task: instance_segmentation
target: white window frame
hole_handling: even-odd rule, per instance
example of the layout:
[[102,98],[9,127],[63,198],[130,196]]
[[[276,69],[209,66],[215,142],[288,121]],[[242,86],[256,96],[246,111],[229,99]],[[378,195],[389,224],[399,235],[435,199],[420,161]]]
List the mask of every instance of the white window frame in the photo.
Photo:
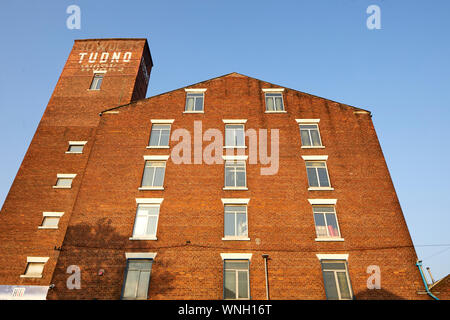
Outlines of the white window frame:
[[[316,236],[315,241],[321,242],[319,241],[331,242],[335,241],[339,242],[344,241],[344,237],[343,239],[342,236],[337,215],[335,204],[318,204],[320,205],[315,204],[317,205],[312,205],[315,229],[316,233]],[[317,226],[316,222],[315,217],[316,212],[314,211],[314,207],[331,207],[334,209],[334,213],[337,227],[337,229],[339,236],[335,237],[327,236],[318,236],[317,233]],[[326,225],[328,228],[327,222],[325,216],[324,219]],[[329,231],[327,227],[327,235],[328,233],[329,235]]]
[[[226,300],[251,300],[250,289],[250,262],[251,254],[245,256],[250,256],[250,258],[246,259],[240,259],[232,258],[234,259],[224,258],[223,254],[221,254],[223,262],[223,299]],[[245,271],[247,272],[247,287],[248,289],[247,294],[248,298],[240,298],[236,297],[235,299],[229,298],[225,298],[225,282],[226,272],[225,265],[226,261],[234,261],[232,260],[239,261],[246,261],[248,267]],[[235,272],[235,276],[236,282],[235,284],[236,288],[236,295],[239,296],[239,286],[238,275],[239,271],[244,271],[244,269],[227,269],[229,270],[234,270]],[[232,254],[236,256],[243,254]]]
[[[284,88],[263,88],[262,90],[264,93],[264,99],[265,109],[265,113],[287,113],[285,106],[284,99]],[[268,110],[267,107],[267,98],[266,94],[268,93],[277,93],[281,94],[282,103],[283,109],[281,110]],[[274,107],[275,105],[275,100],[274,102]]]
[[[147,190],[164,190],[164,183],[166,173],[167,165],[167,160],[169,159],[169,155],[165,155],[161,156],[144,156],[144,161],[145,161],[144,165],[144,169],[141,181],[141,186],[137,189],[142,191]],[[164,162],[164,174],[162,183],[163,185],[161,186],[142,186],[144,174],[146,167],[147,161],[152,162]],[[153,180],[154,182],[155,175],[153,176]]]
[[226,212],[225,210],[227,206],[237,206],[244,207],[245,209],[245,213],[247,230],[247,234],[245,235],[236,235],[236,231],[237,225],[236,221],[237,219],[237,214],[235,211],[234,214],[235,225],[235,229],[234,231],[235,235],[232,236],[228,235],[224,235],[222,239],[223,240],[230,241],[250,241],[250,239],[248,236],[248,209],[247,205],[239,204],[229,204],[224,206],[224,232],[225,234],[225,218]]
[[[224,119],[223,121],[225,125],[224,145],[223,149],[243,149],[247,148],[246,143],[245,125],[247,121],[246,119]],[[242,125],[243,137],[243,139],[244,145],[240,146],[235,146],[237,145],[230,146],[226,145],[227,140],[226,138],[227,130],[227,126],[229,125]],[[236,137],[236,134],[234,134],[234,137]]]
[[[52,187],[55,189],[70,189],[72,188],[73,180],[75,179],[76,175],[77,174],[57,174],[57,180],[54,186]],[[70,179],[72,180],[70,186],[58,186],[56,185],[59,179]]]
[[[193,88],[191,89],[185,88],[186,96],[185,103],[185,107],[183,113],[204,113],[205,107],[205,92],[208,90],[204,88]],[[203,94],[203,99],[202,110],[200,111],[197,110],[186,110],[187,104],[186,104],[188,96],[189,93],[198,94]],[[194,99],[194,109],[195,109],[195,100],[197,99]]]
[[[241,156],[222,156],[223,160],[225,161],[224,166],[224,176],[225,174],[224,181],[224,186],[223,190],[248,190],[247,183],[248,183],[247,178],[246,161],[248,158],[248,156],[244,156],[240,155]],[[234,163],[243,163],[244,165],[245,181],[245,186],[226,186],[226,170],[227,162],[229,163],[227,164]],[[235,175],[235,185],[237,180],[236,177],[236,173]]]
[[[43,272],[45,268],[45,265],[49,259],[49,257],[27,257],[27,263],[25,271],[25,273],[19,276],[22,278],[42,278],[43,276]],[[27,274],[27,272],[28,268],[31,263],[36,263],[43,264],[42,270],[41,274]]]
[[[172,125],[174,121],[174,119],[152,119],[151,122],[151,126],[150,135],[148,141],[147,149],[169,149],[170,147],[170,137],[172,130]],[[168,125],[169,127],[169,138],[168,145],[166,146],[161,146],[159,145],[161,141],[161,132],[159,136],[158,145],[156,146],[151,146],[150,143],[153,130],[153,126],[154,124],[159,125]]]
[[[69,145],[67,151],[64,153],[69,154],[82,154],[84,150],[84,147],[87,143],[87,141],[69,141]],[[81,152],[77,151],[70,151],[70,147],[73,146],[83,146],[83,148]]]
[[[92,77],[90,86],[88,90],[93,91],[100,91],[104,80],[104,76],[106,73],[106,71],[103,71],[95,70]],[[97,88],[96,89],[98,81],[96,81],[95,89],[94,87],[93,89],[94,81],[95,81],[97,76],[100,76],[101,74],[101,77],[100,86]]]
[[[163,198],[136,198],[136,204],[137,202],[136,210],[135,219],[133,227],[132,236],[128,239],[131,240],[157,240],[157,234],[161,205],[163,201]],[[155,207],[159,208],[157,217],[156,222],[155,235],[144,236],[136,235],[135,236],[136,223],[140,205]]]
[[[309,186],[309,182],[308,173],[307,174],[308,186],[308,190],[311,191],[331,191],[335,189],[332,187],[328,169],[327,162],[328,157],[329,156],[326,155],[322,156],[302,156],[303,160],[305,160],[305,164],[306,170],[306,172],[308,168],[306,165],[307,162],[324,162],[326,171],[329,184],[329,186],[327,187],[321,187],[323,186],[313,187]],[[318,183],[320,184],[320,182],[319,177],[318,179]],[[316,168],[317,178],[318,176],[317,170]]]
[[[348,268],[348,254],[316,254],[321,264],[322,276],[323,277],[323,273],[325,271],[333,271],[335,280],[335,284],[337,288],[337,292],[338,294],[339,300],[353,300],[354,296],[353,293],[352,284],[351,286],[350,276]],[[330,263],[335,262],[343,262],[345,266],[346,279],[350,294],[350,299],[341,299],[341,294],[338,280],[336,274],[335,270],[331,269],[330,270],[324,269],[322,263],[325,261],[330,261]],[[325,279],[323,278],[324,287],[325,290]]]
[[[128,260],[152,260],[152,266],[153,264],[157,253],[137,252],[127,252],[126,254],[125,252],[126,261],[126,265],[124,273],[121,296],[121,300],[141,300],[136,297],[135,299],[131,298],[124,298],[123,296],[125,288],[127,278],[128,274],[127,273],[129,269],[128,268]],[[149,282],[147,286],[147,290],[151,289],[150,288],[151,274],[152,269],[151,267],[150,272]],[[147,300],[148,298],[148,290],[147,292]]]
[[[40,226],[38,226],[38,229],[58,229],[59,227],[60,218],[64,215],[64,212],[43,212],[43,218]],[[46,217],[55,218],[59,218],[58,223],[56,226],[44,226],[43,224]]]
[[[319,125],[320,119],[295,119],[298,124],[299,128],[300,138],[301,148],[304,149],[321,149],[325,148],[322,141]],[[300,125],[316,125],[320,143],[320,146],[313,146],[310,132],[309,133],[309,138],[311,142],[311,146],[304,146],[302,142],[301,131]]]
[[252,240],[248,237],[249,230],[248,215],[248,204],[250,200],[251,199],[245,198],[221,198],[224,207],[223,216],[224,222],[223,227],[224,225],[224,234],[225,232],[225,206],[244,206],[246,211],[247,236],[226,236],[225,233],[221,240],[228,241],[248,241]]

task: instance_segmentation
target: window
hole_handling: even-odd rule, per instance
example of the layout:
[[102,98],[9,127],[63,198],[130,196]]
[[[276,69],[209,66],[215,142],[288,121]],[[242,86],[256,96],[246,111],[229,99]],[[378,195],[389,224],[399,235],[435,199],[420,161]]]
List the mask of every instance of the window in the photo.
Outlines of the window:
[[226,124],[225,127],[225,146],[228,147],[234,148],[245,147],[245,140],[244,125],[242,124]]
[[20,277],[27,278],[42,278],[42,275],[45,264],[48,260],[50,258],[46,257],[27,257],[27,265],[25,271],[25,273]]
[[37,228],[42,229],[58,229],[58,226],[60,218],[62,217],[64,213],[62,212],[43,212],[43,219],[41,224],[42,225]]
[[124,285],[122,295],[122,299],[126,300],[143,299],[148,299],[148,294],[151,271],[153,259],[127,259],[127,264],[125,274]]
[[56,184],[53,188],[71,188],[73,180],[76,176],[76,174],[58,174]]
[[146,161],[141,185],[141,189],[150,188],[156,188],[163,189],[163,185],[165,172],[166,162],[164,161]]
[[152,126],[149,144],[149,147],[168,147],[169,145],[170,134],[171,126],[170,124],[163,124],[153,123]]
[[186,95],[186,99],[185,112],[203,112],[204,110],[204,92],[187,92]]
[[224,299],[250,299],[249,273],[249,260],[224,260]]
[[305,147],[318,147],[322,146],[318,125],[316,124],[300,124],[299,127],[300,127],[300,131],[302,146]]
[[225,205],[224,209],[225,213],[224,220],[224,235],[225,239],[229,238],[234,239],[240,239],[238,238],[248,239],[248,231],[247,210],[247,206],[235,205]]
[[316,234],[317,238],[340,238],[340,233],[336,215],[334,206],[313,206],[314,218],[316,230]]
[[282,94],[281,92],[266,92],[265,95],[266,106],[266,110],[267,112],[280,111],[284,111],[283,99]]
[[93,79],[91,83],[90,90],[100,90],[101,84],[103,80],[104,74],[102,73],[94,73],[94,75]]
[[132,239],[154,240],[158,239],[156,237],[159,214],[160,205],[155,203],[149,203],[147,204],[143,203],[138,204],[133,233]]
[[79,154],[83,153],[83,151],[84,147],[87,142],[88,141],[69,141],[69,146],[67,151],[65,152],[68,153],[72,153]]
[[225,161],[225,188],[246,188],[246,166],[245,161]]
[[330,186],[329,178],[326,163],[321,161],[307,161],[306,163],[307,173],[309,185],[311,187],[325,188],[329,188]]
[[352,299],[352,292],[349,278],[347,269],[347,265],[346,261],[332,260],[321,260],[324,283],[326,294],[328,300],[347,300]]

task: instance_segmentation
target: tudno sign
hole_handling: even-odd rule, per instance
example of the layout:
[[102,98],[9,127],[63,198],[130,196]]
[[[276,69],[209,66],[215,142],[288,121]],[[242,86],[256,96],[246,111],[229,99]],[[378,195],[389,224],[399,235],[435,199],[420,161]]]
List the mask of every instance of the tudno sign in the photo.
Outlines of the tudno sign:
[[81,52],[79,55],[79,63],[91,63],[89,64],[98,63],[109,63],[130,62],[132,56],[132,52],[89,52],[91,53],[85,52]]

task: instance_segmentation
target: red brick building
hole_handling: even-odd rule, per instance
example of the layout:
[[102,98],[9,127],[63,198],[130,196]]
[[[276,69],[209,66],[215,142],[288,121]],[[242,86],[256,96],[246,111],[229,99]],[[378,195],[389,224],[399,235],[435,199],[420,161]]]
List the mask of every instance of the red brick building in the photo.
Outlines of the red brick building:
[[422,280],[415,264],[417,257],[368,111],[235,73],[225,75],[149,98],[145,96],[153,63],[146,39],[92,39],[76,41],[0,214],[0,298],[97,299],[299,299],[424,299]]

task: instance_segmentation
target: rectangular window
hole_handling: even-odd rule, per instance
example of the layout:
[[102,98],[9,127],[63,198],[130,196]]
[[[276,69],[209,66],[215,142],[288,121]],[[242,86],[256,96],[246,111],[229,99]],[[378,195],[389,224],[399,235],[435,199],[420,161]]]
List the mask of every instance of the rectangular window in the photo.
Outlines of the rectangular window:
[[248,231],[247,206],[230,205],[226,205],[224,211],[225,209],[224,226],[224,234],[225,238],[248,238]]
[[327,169],[326,164],[325,162],[313,161],[306,161],[306,165],[309,185],[311,187],[330,187],[330,185],[328,173]]
[[265,93],[266,107],[266,111],[284,111],[284,109],[282,93]]
[[330,260],[323,260],[321,261],[324,280],[324,284],[327,298],[329,300],[348,300],[352,299],[352,292],[349,278],[348,274],[347,265],[346,261]]
[[100,90],[101,84],[103,80],[104,74],[102,73],[95,73],[93,79],[91,83],[90,89],[93,90]]
[[66,152],[67,153],[77,153],[79,154],[83,152],[84,147],[87,142],[88,141],[69,141],[69,146]]
[[340,233],[334,206],[313,206],[314,217],[316,230],[316,234],[317,238],[340,238]]
[[204,109],[204,93],[202,92],[190,92],[186,93],[186,101],[185,112],[202,112]]
[[224,260],[224,299],[250,299],[249,273],[249,260]]
[[71,188],[72,186],[73,179],[76,177],[76,174],[57,174],[57,179],[56,184],[52,187],[55,188]]
[[25,275],[29,277],[41,277],[45,264],[46,263],[36,262],[29,262],[27,265],[26,272],[25,270]]
[[302,146],[305,147],[317,147],[322,146],[318,125],[316,124],[300,124],[299,127],[300,127],[300,131]]
[[146,161],[143,175],[141,187],[163,187],[166,163],[165,161]]
[[168,147],[169,145],[170,134],[171,126],[170,124],[152,124],[152,126],[149,144],[150,147]]
[[160,206],[156,204],[138,204],[134,228],[133,233],[133,238],[147,238],[152,240],[156,239],[157,228],[159,216],[159,212]]
[[244,125],[242,124],[226,124],[225,127],[225,146],[228,147],[245,147],[245,140]]
[[225,161],[225,188],[246,188],[246,166],[245,161]]
[[127,265],[126,269],[125,274],[124,286],[122,294],[122,299],[126,300],[143,299],[148,299],[148,294],[150,279],[152,265],[153,259],[127,259]]

